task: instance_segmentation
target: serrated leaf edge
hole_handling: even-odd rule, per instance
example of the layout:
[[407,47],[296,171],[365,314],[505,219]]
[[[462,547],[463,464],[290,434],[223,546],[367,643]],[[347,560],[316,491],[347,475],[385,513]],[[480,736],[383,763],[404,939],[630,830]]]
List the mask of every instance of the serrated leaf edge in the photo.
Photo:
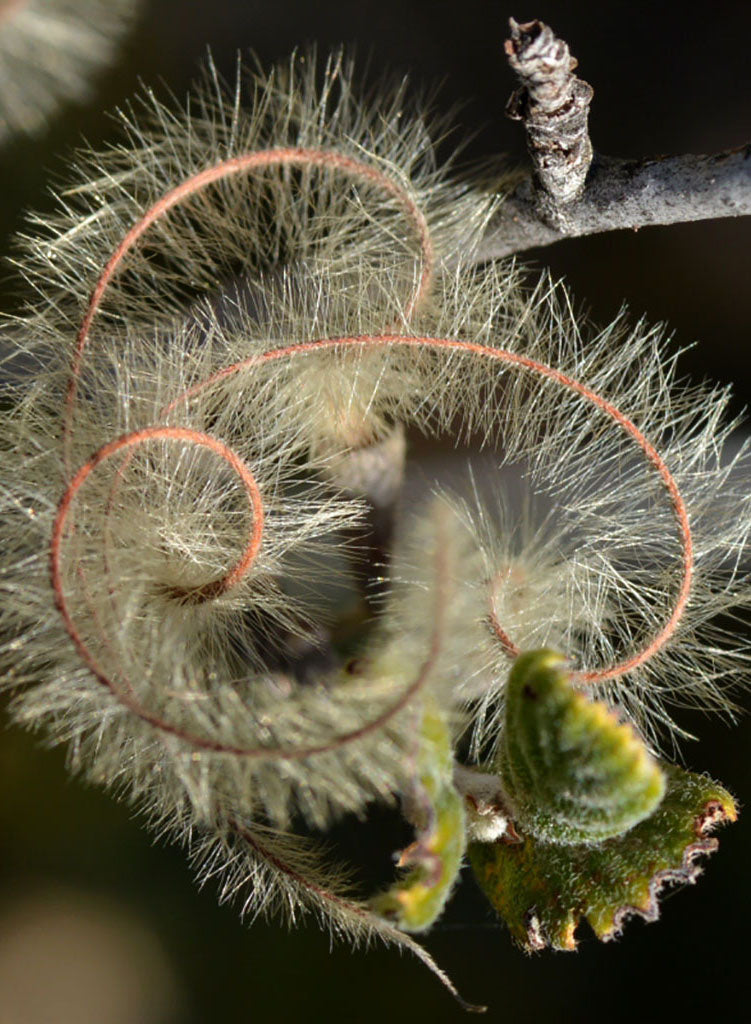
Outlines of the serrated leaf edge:
[[[697,841],[684,847],[681,866],[662,869],[656,872],[649,883],[649,900],[642,906],[627,904],[617,909],[613,916],[613,928],[596,934],[603,943],[620,938],[625,924],[629,918],[639,916],[650,924],[660,919],[660,897],[665,887],[671,884],[694,884],[702,871],[702,866],[696,862],[699,857],[712,855],[719,847],[719,838],[707,836],[713,829],[737,820],[737,813],[734,803],[724,804],[722,800],[714,799],[707,801],[702,811],[694,820],[694,830]],[[527,931],[526,948],[528,952],[537,952],[550,948],[551,943],[546,937],[537,914],[537,908],[533,906],[525,913],[525,924]],[[562,930],[555,948],[562,951],[575,951],[577,947],[575,932],[585,914],[576,916],[571,912],[569,925]]]
[[719,847],[719,838],[707,836],[714,829],[737,819],[737,811],[732,803],[725,806],[720,799],[712,799],[706,803],[702,811],[694,820],[694,831],[698,841],[685,846],[680,867],[666,868],[655,873],[649,884],[649,900],[643,908],[630,904],[619,908],[614,914],[614,926],[610,931],[601,933],[598,937],[603,941],[611,941],[620,937],[625,923],[630,917],[641,916],[645,921],[652,923],[659,919],[660,909],[660,897],[665,887],[671,884],[694,884],[702,872],[703,866],[696,862],[699,857],[712,855]]

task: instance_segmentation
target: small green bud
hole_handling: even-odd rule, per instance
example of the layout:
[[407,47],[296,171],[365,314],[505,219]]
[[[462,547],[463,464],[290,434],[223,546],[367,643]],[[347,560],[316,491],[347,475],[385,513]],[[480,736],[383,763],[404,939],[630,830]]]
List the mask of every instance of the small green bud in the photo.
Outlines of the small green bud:
[[621,834],[652,814],[665,794],[665,775],[631,725],[622,723],[604,703],[592,701],[574,688],[562,656],[548,649],[520,654],[512,668],[507,686],[506,718],[497,767],[515,823],[522,832],[551,843],[570,844],[596,842]]

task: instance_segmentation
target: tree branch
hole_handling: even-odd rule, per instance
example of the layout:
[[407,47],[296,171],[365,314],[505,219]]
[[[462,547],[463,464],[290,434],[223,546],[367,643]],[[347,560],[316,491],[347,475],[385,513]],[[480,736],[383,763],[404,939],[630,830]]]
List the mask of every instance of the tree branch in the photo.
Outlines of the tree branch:
[[668,224],[751,214],[751,144],[710,156],[691,155],[629,159],[597,156],[589,163],[592,151],[586,132],[591,88],[571,74],[576,65],[565,43],[558,41],[550,29],[538,22],[519,25],[512,21],[512,35],[505,45],[510,62],[519,75],[523,86],[509,100],[509,114],[525,123],[533,168],[508,197],[491,223],[475,256],[476,263],[551,244],[561,239],[623,228],[637,229],[649,225]]

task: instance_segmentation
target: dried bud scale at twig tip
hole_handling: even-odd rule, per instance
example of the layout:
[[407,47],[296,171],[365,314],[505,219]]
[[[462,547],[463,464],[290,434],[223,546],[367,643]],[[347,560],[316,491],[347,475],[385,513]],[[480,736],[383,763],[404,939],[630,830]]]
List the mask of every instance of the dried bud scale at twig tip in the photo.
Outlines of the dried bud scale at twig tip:
[[538,21],[519,24],[512,18],[510,22],[512,37],[505,42],[505,50],[512,68],[523,84],[510,98],[506,112],[510,118],[524,122],[535,175],[541,193],[540,202],[547,219],[555,222],[558,209],[579,198],[583,190],[593,153],[588,131],[588,112],[593,93],[591,86],[572,74],[578,63],[570,54],[567,44],[556,37],[549,27]]

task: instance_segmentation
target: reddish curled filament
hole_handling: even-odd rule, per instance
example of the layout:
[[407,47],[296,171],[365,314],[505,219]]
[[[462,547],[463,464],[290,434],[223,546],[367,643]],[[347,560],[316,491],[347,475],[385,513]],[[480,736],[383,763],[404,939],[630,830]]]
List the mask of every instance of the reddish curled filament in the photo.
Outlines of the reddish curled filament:
[[[121,266],[126,255],[152,224],[211,184],[237,174],[273,166],[311,166],[328,167],[372,184],[397,201],[411,225],[418,243],[421,272],[413,293],[404,310],[405,317],[410,318],[428,293],[434,273],[435,255],[426,219],[411,194],[378,169],[365,162],[333,151],[290,147],[259,151],[228,159],[185,180],[153,204],[127,233],[107,262],[96,283],[77,335],[63,417],[63,450],[66,469],[70,476],[70,448],[78,386],[85,351],[92,325],[109,285]],[[65,526],[74,497],[90,473],[105,459],[119,451],[126,453],[118,474],[120,479],[127,466],[135,446],[157,437],[180,439],[210,446],[236,469],[247,489],[252,484],[253,530],[240,560],[227,575],[181,597],[203,600],[212,598],[236,585],[250,569],[260,544],[263,527],[263,506],[254,478],[230,449],[218,442],[216,447],[208,443],[209,437],[183,428],[153,427],[121,438],[104,446],[80,469],[68,486],[59,506],[51,545],[52,587],[66,628],[80,654],[99,680],[111,690],[133,713],[167,733],[177,735],[201,749],[253,756],[303,757],[355,739],[383,724],[406,704],[427,678],[437,651],[437,632],[429,656],[414,682],[390,710],[363,728],[319,747],[298,750],[238,749],[185,733],[141,706],[132,695],[124,695],[96,662],[76,627],[67,605],[62,585],[61,562]]]
[[[687,509],[674,478],[660,454],[633,422],[611,403],[582,383],[556,369],[531,358],[510,351],[456,339],[384,335],[323,339],[273,350],[223,368],[185,392],[166,407],[165,414],[173,411],[178,404],[193,397],[205,388],[239,371],[261,363],[337,347],[369,347],[399,345],[463,351],[521,368],[553,381],[578,394],[612,419],[638,446],[661,478],[672,504],[681,544],[682,580],[672,611],[662,628],[642,650],[611,667],[575,673],[583,683],[596,684],[617,678],[648,662],[674,635],[689,599],[694,574],[694,557],[693,540]],[[491,610],[491,626],[506,652],[513,658],[521,652]]]
[[[693,544],[687,511],[673,476],[657,451],[632,422],[612,404],[581,383],[553,368],[523,355],[457,339],[392,335],[367,335],[323,339],[280,348],[254,356],[221,369],[181,395],[165,411],[172,411],[176,405],[193,397],[202,390],[234,374],[264,363],[303,356],[330,349],[403,346],[461,351],[514,366],[554,381],[582,396],[615,421],[636,443],[661,477],[672,502],[682,544],[683,579],[672,613],[660,631],[642,651],[609,668],[577,674],[579,679],[591,685],[619,677],[645,663],[666,644],[675,632],[689,598],[694,568]],[[261,497],[244,475],[250,472],[228,448],[208,435],[177,427],[155,427],[118,439],[103,447],[79,470],[60,503],[52,540],[52,586],[67,630],[82,657],[100,681],[140,718],[200,749],[251,757],[299,759],[346,745],[381,727],[406,706],[426,682],[439,651],[440,635],[436,620],[431,641],[431,650],[416,677],[390,708],[359,728],[331,738],[328,742],[297,749],[258,747],[231,747],[182,730],[149,711],[134,699],[123,694],[97,664],[75,626],[63,593],[60,562],[64,529],[73,498],[91,472],[105,459],[118,452],[157,437],[181,439],[205,445],[227,459],[243,480],[254,510],[260,509],[251,538],[242,558],[225,580],[235,586],[250,569],[260,544],[263,519]],[[498,624],[493,622],[497,635],[512,657],[520,652]],[[209,585],[213,593],[225,592],[230,587],[219,581]]]
[[67,611],[67,606],[63,597],[61,571],[61,548],[68,518],[74,499],[92,472],[107,459],[120,452],[153,440],[171,440],[192,443],[206,448],[218,455],[236,472],[244,487],[252,513],[252,526],[247,544],[238,562],[226,575],[199,588],[213,597],[230,590],[239,583],[252,566],[261,543],[264,524],[264,511],[262,499],[253,473],[232,449],[212,436],[188,428],[163,426],[144,429],[121,437],[103,446],[77,472],[60,501],[53,530],[51,546],[51,567],[53,587],[69,631],[80,650],[80,639]]
[[70,447],[76,398],[84,352],[94,319],[107,289],[126,255],[152,224],[163,217],[173,208],[188,200],[210,185],[235,175],[273,166],[294,166],[331,168],[372,184],[397,201],[411,223],[419,245],[422,270],[414,291],[405,309],[405,316],[409,318],[427,294],[434,274],[435,253],[425,216],[410,193],[369,163],[332,151],[316,149],[287,147],[258,151],[231,158],[204,170],[180,183],[150,207],[126,234],[109,259],[97,281],[78,332],[66,397],[63,424],[63,446],[66,469],[70,474]]
[[207,434],[181,427],[153,427],[123,436],[103,446],[78,471],[61,499],[53,527],[50,556],[52,589],[66,629],[80,655],[94,675],[117,699],[135,715],[168,735],[172,735],[201,750],[254,758],[299,759],[330,751],[360,738],[380,728],[407,705],[428,679],[439,653],[443,629],[444,603],[443,585],[446,571],[442,556],[437,560],[438,594],[428,655],[413,681],[389,708],[362,726],[322,743],[299,748],[243,747],[224,744],[184,730],[144,707],[133,694],[132,685],[126,680],[127,693],[120,689],[98,663],[78,630],[65,597],[62,575],[62,551],[66,527],[74,499],[87,479],[96,468],[113,455],[152,440],[174,440],[197,444],[215,452],[235,470],[244,486],[254,515],[250,538],[242,557],[231,572],[200,590],[208,589],[212,598],[238,584],[251,568],[261,542],[264,518],[262,500],[253,474],[241,459],[226,445]]
[[[118,452],[126,452],[126,462],[133,447],[156,438],[180,440],[205,446],[224,458],[243,481],[253,513],[253,526],[246,548],[234,568],[225,576],[199,589],[203,599],[214,597],[238,584],[252,568],[263,533],[263,505],[254,477],[246,465],[224,443],[189,428],[157,426],[122,437],[103,446],[74,476],[61,499],[51,541],[51,585],[66,628],[82,658],[97,678],[134,714],[157,728],[203,750],[251,757],[302,758],[343,746],[381,727],[406,706],[427,680],[440,649],[440,601],[437,609],[429,652],[415,679],[387,710],[355,730],[331,738],[324,743],[296,749],[261,747],[231,747],[181,729],[142,706],[131,693],[123,693],[99,666],[81,636],[69,611],[63,589],[61,563],[66,523],[74,498],[91,472],[106,459]],[[670,497],[680,537],[683,577],[669,619],[643,650],[612,667],[578,674],[583,681],[594,684],[621,676],[650,660],[674,635],[689,599],[694,569],[693,543],[687,511],[674,478],[656,449],[623,413],[585,385],[554,368],[523,355],[457,339],[383,334],[322,339],[279,348],[225,367],[182,394],[164,409],[165,416],[205,388],[245,369],[271,361],[294,358],[331,349],[403,346],[460,351],[484,358],[490,358],[553,381],[574,392],[610,417],[638,446],[659,475]],[[63,430],[64,457],[68,467],[78,381],[91,327],[107,288],[129,250],[155,221],[208,185],[232,175],[274,165],[327,166],[371,182],[398,201],[414,226],[419,243],[422,272],[405,312],[409,317],[429,292],[435,259],[426,220],[410,195],[387,176],[366,163],[330,151],[287,148],[262,151],[227,160],[184,181],[154,204],[126,235],[109,260],[97,282],[77,336],[65,406]],[[493,616],[493,629],[511,657],[520,651]]]

